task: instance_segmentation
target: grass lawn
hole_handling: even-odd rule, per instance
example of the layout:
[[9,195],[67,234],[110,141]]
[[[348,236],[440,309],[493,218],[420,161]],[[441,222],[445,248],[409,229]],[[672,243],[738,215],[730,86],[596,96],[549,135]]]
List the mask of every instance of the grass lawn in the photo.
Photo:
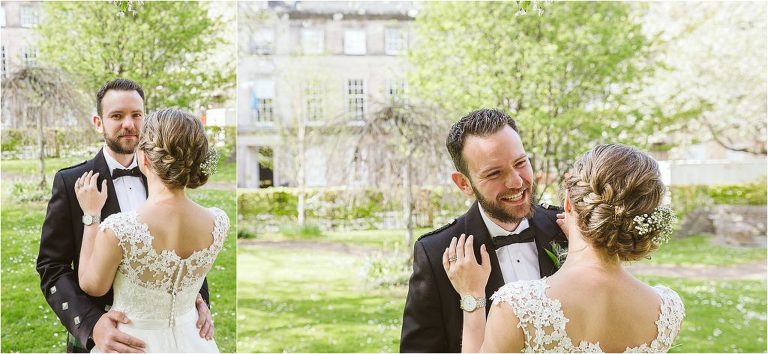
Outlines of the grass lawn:
[[722,266],[753,263],[767,260],[766,248],[742,248],[723,246],[719,246],[711,244],[711,237],[703,235],[696,235],[680,239],[675,239],[666,244],[662,244],[658,250],[653,254],[651,260],[645,260],[641,263],[660,265],[695,266]]
[[[330,251],[306,249],[283,249],[256,245],[238,247],[238,350],[244,352],[361,352],[398,351],[402,313],[407,287],[376,288],[368,284],[362,271],[365,257]],[[766,352],[766,281],[715,281],[652,277],[644,276],[643,280],[653,284],[664,284],[677,291],[683,298],[687,313],[681,333],[672,352]],[[746,250],[708,246],[703,237],[672,241],[662,247],[652,263],[675,265],[677,259],[688,259],[685,265],[714,265],[731,264],[737,259],[747,264],[765,258],[766,249]],[[314,240],[318,242],[337,242],[388,250],[403,243],[403,230],[387,231],[363,231],[343,233],[328,233]],[[265,235],[266,240],[280,240],[291,239],[280,235]]]
[[[39,277],[35,269],[36,259],[38,252],[41,226],[44,219],[47,202],[30,202],[18,204],[10,197],[11,181],[3,180],[2,209],[0,217],[2,221],[2,285],[0,290],[2,298],[2,352],[65,352],[66,331],[46,302],[39,288]],[[212,310],[216,331],[215,337],[220,350],[224,352],[235,351],[235,319],[236,232],[233,221],[225,247],[219,256],[208,278],[211,295]],[[235,220],[235,191],[206,190],[204,186],[201,190],[191,190],[189,195],[204,206],[217,206],[226,211],[231,220]],[[34,175],[35,161],[2,161],[3,172],[12,171],[18,174],[16,178],[29,178],[28,165],[34,166],[31,171]],[[72,163],[72,161],[52,158],[45,169],[50,171],[49,182],[55,171]]]

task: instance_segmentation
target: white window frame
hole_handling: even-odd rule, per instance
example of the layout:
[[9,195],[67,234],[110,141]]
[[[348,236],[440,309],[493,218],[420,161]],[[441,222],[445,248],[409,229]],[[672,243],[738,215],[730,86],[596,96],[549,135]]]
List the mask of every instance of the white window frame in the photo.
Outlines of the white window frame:
[[312,123],[317,123],[323,121],[324,111],[324,99],[325,93],[322,80],[311,80],[305,83],[305,122]]
[[257,99],[256,109],[250,108],[251,114],[251,122],[258,125],[269,125],[274,124],[275,116],[275,102],[274,97],[275,95],[274,80],[269,79],[259,80],[254,81],[251,91],[251,99]]
[[391,104],[402,104],[404,105],[408,103],[408,87],[407,82],[403,79],[394,78],[387,80],[386,96]]
[[22,50],[22,54],[21,56],[24,63],[24,65],[31,66],[37,65],[37,61],[39,53],[39,49],[36,47],[23,47]]
[[36,27],[39,23],[40,12],[38,7],[26,5],[22,5],[19,10],[20,16],[20,23],[21,27]]
[[346,29],[344,32],[344,55],[365,55],[367,52],[367,48],[366,33],[365,29]]
[[367,91],[366,84],[364,79],[348,79],[346,82],[345,89],[347,104],[346,111],[350,120],[355,121],[364,120],[367,114]]
[[261,27],[263,28],[257,28],[253,33],[251,37],[250,48],[250,52],[255,54],[262,55],[270,55],[274,54],[275,48],[275,30],[272,28]]
[[385,54],[390,55],[398,55],[403,54],[407,51],[408,45],[408,39],[407,32],[403,28],[397,27],[386,27],[385,30]]
[[323,54],[325,49],[324,36],[324,32],[322,29],[312,28],[303,28],[301,32],[301,37],[302,51],[304,55],[312,55]]

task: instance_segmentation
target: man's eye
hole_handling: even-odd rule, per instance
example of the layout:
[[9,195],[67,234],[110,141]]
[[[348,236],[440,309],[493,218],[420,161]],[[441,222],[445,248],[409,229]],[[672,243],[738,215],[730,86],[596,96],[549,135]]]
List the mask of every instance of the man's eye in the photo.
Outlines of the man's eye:
[[493,172],[487,175],[487,178],[494,178],[498,176],[499,174],[499,172],[497,171],[495,172]]

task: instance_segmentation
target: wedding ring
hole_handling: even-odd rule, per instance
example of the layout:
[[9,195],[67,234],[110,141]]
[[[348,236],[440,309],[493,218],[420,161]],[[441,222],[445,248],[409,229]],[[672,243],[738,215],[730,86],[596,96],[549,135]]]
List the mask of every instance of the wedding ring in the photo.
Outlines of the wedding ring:
[[449,263],[455,262],[457,261],[457,257],[455,256],[451,258],[449,258]]

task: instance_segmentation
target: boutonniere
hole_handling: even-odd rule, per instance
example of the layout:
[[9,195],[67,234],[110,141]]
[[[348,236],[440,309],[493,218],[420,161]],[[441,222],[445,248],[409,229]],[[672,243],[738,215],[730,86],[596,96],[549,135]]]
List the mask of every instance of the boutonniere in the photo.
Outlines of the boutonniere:
[[567,248],[565,248],[555,241],[550,241],[550,246],[551,250],[545,247],[544,250],[549,258],[555,266],[556,270],[560,269],[561,265],[565,261],[567,254]]

